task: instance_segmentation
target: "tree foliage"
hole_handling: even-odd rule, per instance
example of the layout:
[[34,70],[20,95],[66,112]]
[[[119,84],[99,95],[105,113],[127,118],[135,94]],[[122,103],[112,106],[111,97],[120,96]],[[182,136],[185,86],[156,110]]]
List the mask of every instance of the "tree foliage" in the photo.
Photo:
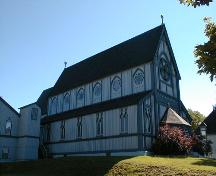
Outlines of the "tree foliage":
[[188,109],[188,112],[190,116],[191,116],[193,120],[192,121],[192,128],[194,131],[205,118],[205,116],[198,111],[193,111],[192,109]]
[[213,81],[216,77],[216,23],[212,22],[211,18],[205,16],[204,21],[206,24],[204,34],[205,32],[205,35],[208,39],[208,41],[203,44],[202,44],[195,46],[195,48],[194,53],[197,58],[198,59],[194,62],[198,65],[199,70],[198,71],[199,74],[205,73],[206,74],[210,74],[210,80]]
[[192,6],[196,8],[198,6],[205,5],[209,6],[209,3],[213,1],[214,0],[179,0],[181,4],[185,4],[189,6]]
[[166,125],[160,127],[159,133],[154,144],[153,144],[152,148],[155,154],[162,155],[175,155],[188,154],[192,148],[193,142],[193,141],[191,137],[186,135],[182,129],[177,127],[172,127],[168,125]]
[[204,137],[200,135],[196,135],[194,134],[192,138],[193,142],[193,146],[192,150],[195,152],[199,153],[201,155],[207,155],[212,152],[212,146],[211,148],[212,141],[210,140],[208,140]]

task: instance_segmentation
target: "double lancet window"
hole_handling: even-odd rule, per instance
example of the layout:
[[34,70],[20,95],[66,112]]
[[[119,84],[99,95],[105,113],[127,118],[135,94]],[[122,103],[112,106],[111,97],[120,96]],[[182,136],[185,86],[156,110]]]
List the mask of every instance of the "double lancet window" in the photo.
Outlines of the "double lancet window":
[[143,107],[144,121],[144,129],[145,133],[151,133],[151,117],[152,115],[151,106],[147,104],[144,104]]
[[120,132],[123,133],[127,133],[128,131],[128,115],[127,108],[124,108],[120,109]]
[[80,138],[82,137],[82,117],[78,117],[77,120],[77,137]]
[[103,113],[97,113],[96,116],[96,135],[99,136],[103,135]]
[[65,120],[62,120],[61,122],[60,131],[60,135],[62,140],[65,139]]

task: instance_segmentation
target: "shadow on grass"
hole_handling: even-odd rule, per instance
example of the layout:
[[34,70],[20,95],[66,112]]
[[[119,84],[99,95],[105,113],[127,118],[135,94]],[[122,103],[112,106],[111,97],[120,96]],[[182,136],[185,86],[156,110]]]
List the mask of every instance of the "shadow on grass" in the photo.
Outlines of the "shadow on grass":
[[198,161],[191,164],[196,165],[210,166],[216,167],[216,160],[212,159],[208,159],[204,158],[202,159],[201,159]]
[[24,176],[33,176],[38,175],[42,176],[44,175],[48,176],[50,175],[54,176],[61,175],[85,176],[87,175],[90,176],[101,176],[106,174],[112,167],[114,165],[120,161],[126,159],[131,158],[132,157],[67,157],[63,158],[53,159],[48,159],[35,161],[21,162],[4,164],[0,164],[0,175],[2,174],[5,176],[17,176],[21,175]]

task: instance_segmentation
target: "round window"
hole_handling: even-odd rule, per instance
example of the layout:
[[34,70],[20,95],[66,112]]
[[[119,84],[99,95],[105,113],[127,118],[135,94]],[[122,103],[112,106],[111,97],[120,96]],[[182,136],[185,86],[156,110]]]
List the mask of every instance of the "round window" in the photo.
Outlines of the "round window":
[[161,76],[163,80],[168,81],[170,78],[170,70],[169,65],[166,59],[162,57],[160,61],[159,71]]

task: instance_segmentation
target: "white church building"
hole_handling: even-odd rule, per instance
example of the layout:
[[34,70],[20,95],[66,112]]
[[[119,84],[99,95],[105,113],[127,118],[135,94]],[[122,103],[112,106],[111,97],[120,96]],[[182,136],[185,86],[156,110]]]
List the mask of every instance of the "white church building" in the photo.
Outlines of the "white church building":
[[[179,84],[180,76],[165,26],[163,24],[157,27],[126,41],[64,69],[62,73],[53,87],[43,91],[37,102],[20,108],[19,114],[10,107],[9,110],[11,114],[7,114],[4,110],[0,109],[0,150],[2,154],[0,157],[0,161],[13,160],[37,159],[38,155],[52,157],[78,155],[138,155],[150,150],[159,129],[160,122],[168,108],[172,109],[189,124],[192,120],[180,99],[180,93]],[[5,134],[9,126],[10,134]],[[7,124],[9,120],[12,124]]]

